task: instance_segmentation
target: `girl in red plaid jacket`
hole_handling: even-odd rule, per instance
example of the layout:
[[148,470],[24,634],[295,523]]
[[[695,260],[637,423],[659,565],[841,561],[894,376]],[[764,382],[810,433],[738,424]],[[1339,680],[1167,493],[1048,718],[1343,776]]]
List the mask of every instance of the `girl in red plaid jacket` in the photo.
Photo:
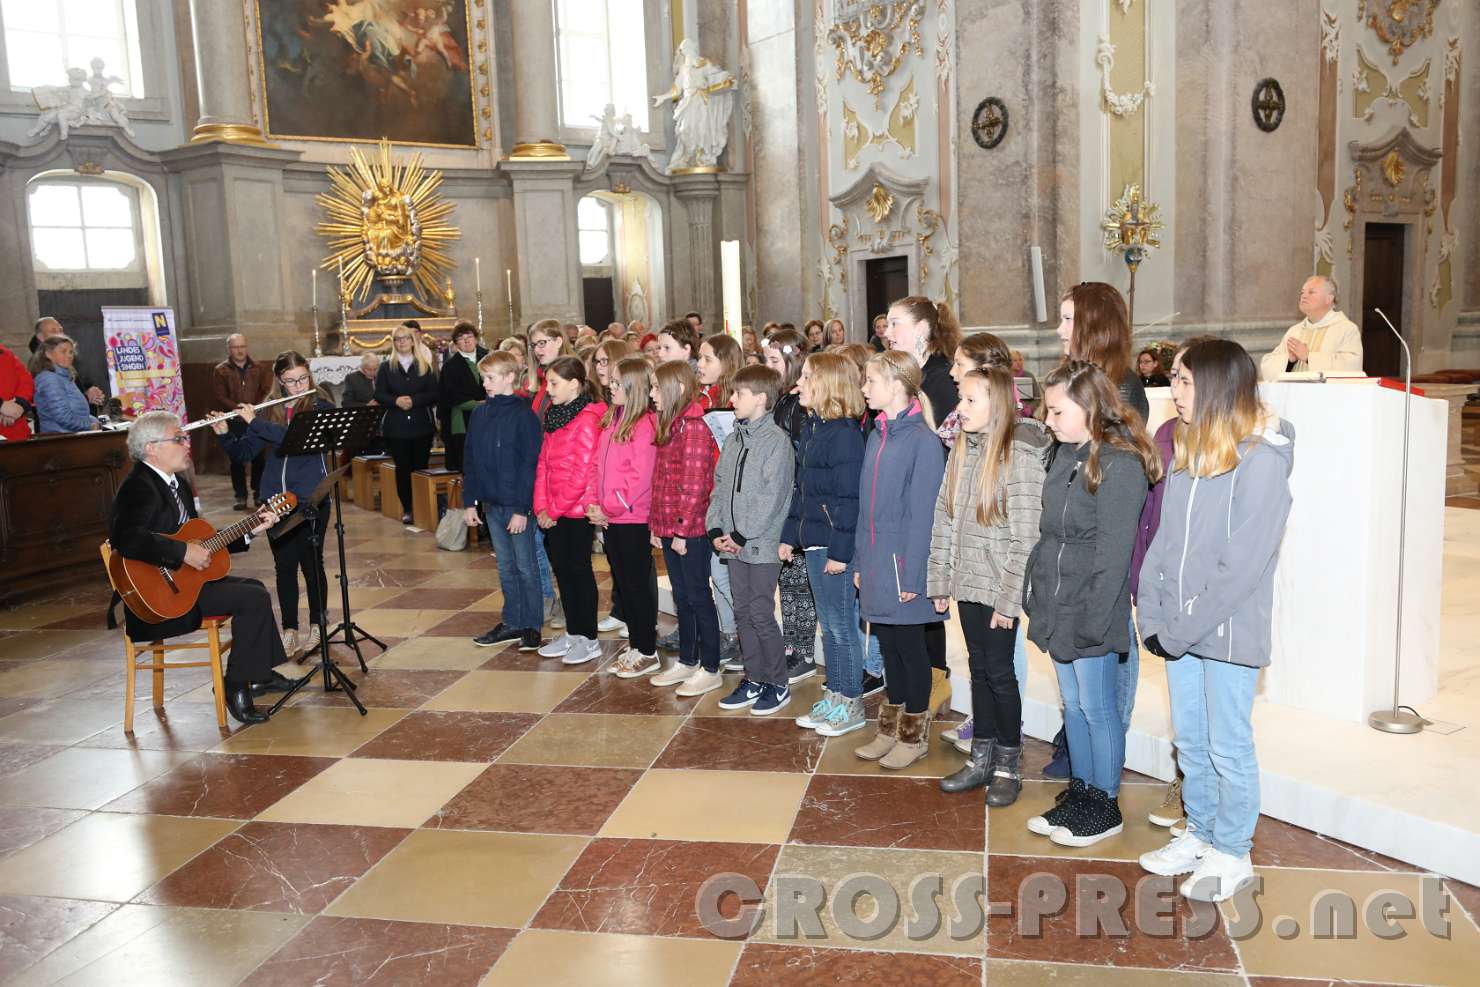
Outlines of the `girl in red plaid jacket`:
[[656,453],[649,522],[653,547],[662,548],[677,613],[680,637],[679,663],[650,679],[655,688],[684,684],[701,663],[704,671],[717,675],[720,661],[718,617],[709,584],[711,546],[706,535],[705,518],[713,485],[718,449],[699,402],[697,377],[687,361],[677,360],[657,367],[651,392],[657,416]]

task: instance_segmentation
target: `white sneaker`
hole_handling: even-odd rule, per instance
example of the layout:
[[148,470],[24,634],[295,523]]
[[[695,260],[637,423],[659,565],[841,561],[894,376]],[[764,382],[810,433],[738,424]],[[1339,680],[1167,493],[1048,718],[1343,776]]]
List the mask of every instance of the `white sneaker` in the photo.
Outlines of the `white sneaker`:
[[561,634],[540,647],[537,652],[539,656],[549,658],[563,657],[572,649],[572,639],[570,635]]
[[599,621],[597,626],[598,632],[606,633],[626,628],[624,622],[619,620],[613,616],[608,615]]
[[311,624],[306,634],[302,635],[302,649],[305,654],[312,654],[315,650],[319,648],[321,641],[319,628],[317,624]]
[[795,719],[797,726],[806,729],[817,729],[825,723],[833,707],[840,697],[831,690],[825,689],[821,698],[813,704],[809,712]]
[[1142,868],[1153,874],[1170,877],[1193,872],[1212,846],[1192,832],[1188,832],[1173,839],[1163,848],[1140,855],[1139,862]]
[[690,678],[697,667],[676,662],[671,666],[659,672],[650,679],[650,684],[656,687],[667,687],[674,686],[684,683]]
[[637,678],[658,671],[661,667],[661,663],[656,654],[646,655],[634,648],[629,648],[618,656],[612,667],[612,673],[619,678],[628,679]]
[[281,639],[283,648],[285,653],[288,658],[294,658],[300,653],[301,649],[299,638],[299,633],[297,629],[286,629],[281,632]]
[[628,627],[624,622],[619,629],[619,635],[621,639],[628,640],[630,636]]
[[680,697],[690,697],[699,696],[719,688],[723,685],[723,678],[720,673],[706,671],[701,666],[677,689],[675,694]]
[[569,651],[562,658],[562,663],[566,665],[575,665],[584,663],[600,657],[602,653],[601,645],[596,641],[579,635],[570,635],[571,644]]
[[1179,894],[1190,899],[1208,902],[1220,902],[1232,897],[1256,877],[1248,854],[1237,858],[1210,847],[1201,859],[1196,869],[1179,887]]

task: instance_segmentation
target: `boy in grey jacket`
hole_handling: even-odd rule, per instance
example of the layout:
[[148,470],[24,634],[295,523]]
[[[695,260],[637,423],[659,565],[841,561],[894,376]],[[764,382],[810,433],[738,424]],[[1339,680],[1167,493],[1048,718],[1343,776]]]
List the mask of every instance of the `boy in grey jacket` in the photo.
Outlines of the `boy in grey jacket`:
[[706,520],[709,537],[717,553],[727,560],[744,674],[737,688],[718,703],[722,709],[750,708],[752,716],[769,716],[790,702],[784,643],[775,616],[775,598],[781,566],[778,551],[794,480],[795,462],[790,436],[777,424],[771,410],[781,393],[782,381],[776,372],[760,365],[739,370],[732,383],[736,422],[721,451]]

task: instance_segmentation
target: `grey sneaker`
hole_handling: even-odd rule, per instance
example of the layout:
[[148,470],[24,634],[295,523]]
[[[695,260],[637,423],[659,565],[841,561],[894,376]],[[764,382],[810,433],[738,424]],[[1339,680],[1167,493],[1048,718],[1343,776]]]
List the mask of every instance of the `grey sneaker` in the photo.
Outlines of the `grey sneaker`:
[[602,653],[602,648],[598,641],[578,635],[571,635],[569,639],[572,643],[570,649],[562,658],[562,663],[566,665],[575,665],[584,663],[600,657]]
[[815,730],[819,736],[830,737],[841,736],[863,727],[866,723],[863,698],[848,699],[835,694],[835,703],[829,711],[824,722]]
[[573,644],[573,639],[570,635],[562,634],[540,647],[537,653],[543,658],[563,658],[571,651]]

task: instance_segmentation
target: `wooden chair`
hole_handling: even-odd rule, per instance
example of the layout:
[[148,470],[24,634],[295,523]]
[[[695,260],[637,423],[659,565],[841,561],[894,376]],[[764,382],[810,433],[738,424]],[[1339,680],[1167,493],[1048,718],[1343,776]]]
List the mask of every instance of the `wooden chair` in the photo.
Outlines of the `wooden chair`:
[[[223,616],[208,616],[203,619],[201,627],[207,634],[206,642],[189,642],[167,643],[159,639],[144,645],[136,644],[128,635],[125,624],[123,634],[125,648],[126,678],[124,730],[126,734],[133,734],[134,701],[136,692],[136,673],[141,670],[152,671],[153,705],[156,710],[164,707],[163,691],[165,670],[171,668],[187,668],[210,667],[212,675],[212,686],[218,727],[225,728],[227,724],[223,677],[223,657],[231,648],[232,641],[221,637],[222,626],[230,618]],[[207,650],[209,660],[186,662],[165,662],[166,652]],[[105,541],[100,547],[104,566],[112,583],[110,562],[112,554],[111,544]],[[141,655],[149,657],[141,661]]]
[[455,484],[459,481],[461,474],[438,468],[414,471],[412,477],[413,511],[413,524],[424,531],[434,531],[440,518],[439,499],[445,503],[449,510],[452,506],[452,492]]

